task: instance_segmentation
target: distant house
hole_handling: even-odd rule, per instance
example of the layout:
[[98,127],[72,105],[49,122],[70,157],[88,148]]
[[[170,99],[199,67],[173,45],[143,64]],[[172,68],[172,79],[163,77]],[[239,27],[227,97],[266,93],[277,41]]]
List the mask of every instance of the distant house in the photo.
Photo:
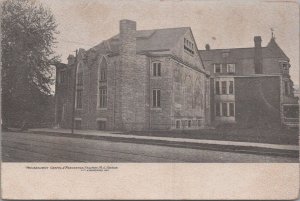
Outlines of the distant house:
[[[119,130],[142,130],[191,129],[198,129],[210,124],[210,84],[209,73],[205,71],[190,27],[144,30],[136,30],[136,22],[128,20],[121,20],[119,34],[86,51],[80,48],[77,57],[70,55],[68,59],[68,64],[57,65],[56,98],[56,124],[64,128],[70,128],[72,120],[72,108],[75,104],[75,127],[79,129]],[[75,103],[73,100],[75,94]],[[74,85],[76,79],[76,87]]]
[[298,125],[298,112],[299,114],[298,99],[294,97],[293,83],[290,78],[289,69],[290,68],[289,59],[276,42],[273,36],[266,47],[261,46],[262,39],[259,35],[254,38],[254,47],[246,48],[216,49],[210,49],[209,45],[206,45],[206,50],[199,50],[205,66],[210,71],[211,77],[211,109],[212,123],[215,125],[227,123],[234,123],[244,127],[254,127],[258,126],[277,127],[283,125],[290,126],[294,126]]

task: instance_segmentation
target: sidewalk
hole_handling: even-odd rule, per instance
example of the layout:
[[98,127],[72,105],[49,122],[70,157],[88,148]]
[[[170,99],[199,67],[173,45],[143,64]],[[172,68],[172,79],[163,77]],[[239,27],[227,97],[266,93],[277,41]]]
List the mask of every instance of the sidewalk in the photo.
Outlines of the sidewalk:
[[242,148],[255,148],[274,149],[279,150],[296,151],[300,150],[298,145],[289,145],[269,144],[265,143],[243,142],[231,141],[213,140],[191,139],[183,138],[161,137],[146,136],[134,135],[122,134],[122,132],[112,131],[105,131],[83,130],[74,130],[74,134],[71,134],[70,129],[58,129],[42,128],[37,129],[30,129],[29,132],[38,133],[50,133],[63,134],[66,136],[71,137],[71,135],[81,136],[100,137],[119,138],[126,139],[152,141],[159,141],[177,143],[187,143],[212,145],[229,146],[234,146]]

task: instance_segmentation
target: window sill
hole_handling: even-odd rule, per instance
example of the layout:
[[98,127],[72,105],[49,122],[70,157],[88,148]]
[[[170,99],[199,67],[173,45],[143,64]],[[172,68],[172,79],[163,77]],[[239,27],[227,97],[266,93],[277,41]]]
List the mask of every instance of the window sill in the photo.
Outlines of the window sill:
[[97,110],[102,111],[106,111],[108,109],[106,108],[97,108]]
[[151,110],[156,111],[162,111],[162,108],[156,108],[152,107]]
[[184,52],[193,57],[194,57],[194,53],[189,52],[188,50],[184,49]]
[[215,74],[220,76],[225,75],[231,76],[232,74],[232,76],[237,74],[234,72],[214,72]]
[[236,94],[217,94],[215,93],[216,96],[234,96]]

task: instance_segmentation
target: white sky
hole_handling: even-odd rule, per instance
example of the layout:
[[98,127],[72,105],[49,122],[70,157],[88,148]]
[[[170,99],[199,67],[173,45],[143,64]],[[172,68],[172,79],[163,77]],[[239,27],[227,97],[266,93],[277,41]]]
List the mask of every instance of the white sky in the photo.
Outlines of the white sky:
[[168,0],[125,0],[121,1],[95,0],[39,0],[44,4],[50,7],[59,25],[57,29],[61,32],[57,37],[58,42],[56,50],[58,54],[62,55],[62,62],[66,62],[69,54],[73,54],[77,48],[82,48],[87,49],[111,37],[119,32],[119,20],[124,19],[128,19],[137,21],[137,29],[151,29],[190,26],[192,30],[199,49],[204,49],[206,43],[210,43],[211,49],[245,47],[254,47],[253,37],[259,34],[262,38],[262,45],[266,46],[271,37],[270,27],[274,29],[276,41],[290,59],[291,66],[290,73],[295,85],[299,85],[299,8],[296,1],[289,1],[283,2],[274,0],[266,1],[210,1],[192,0],[186,1],[176,0],[172,1]]

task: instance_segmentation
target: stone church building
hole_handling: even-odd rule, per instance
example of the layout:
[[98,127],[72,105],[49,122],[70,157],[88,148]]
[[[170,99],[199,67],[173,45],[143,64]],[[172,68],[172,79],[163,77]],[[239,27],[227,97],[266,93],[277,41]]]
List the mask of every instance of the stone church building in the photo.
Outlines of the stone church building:
[[56,69],[56,92],[55,96],[56,104],[56,124],[63,128],[70,128],[72,124],[72,116],[74,116],[76,129],[110,130],[157,130],[180,129],[197,129],[210,124],[210,77],[202,62],[191,28],[187,27],[146,30],[136,30],[136,22],[128,20],[121,20],[119,25],[120,31],[116,36],[102,42],[89,50],[79,49],[77,56],[68,56],[68,64],[57,64]]

